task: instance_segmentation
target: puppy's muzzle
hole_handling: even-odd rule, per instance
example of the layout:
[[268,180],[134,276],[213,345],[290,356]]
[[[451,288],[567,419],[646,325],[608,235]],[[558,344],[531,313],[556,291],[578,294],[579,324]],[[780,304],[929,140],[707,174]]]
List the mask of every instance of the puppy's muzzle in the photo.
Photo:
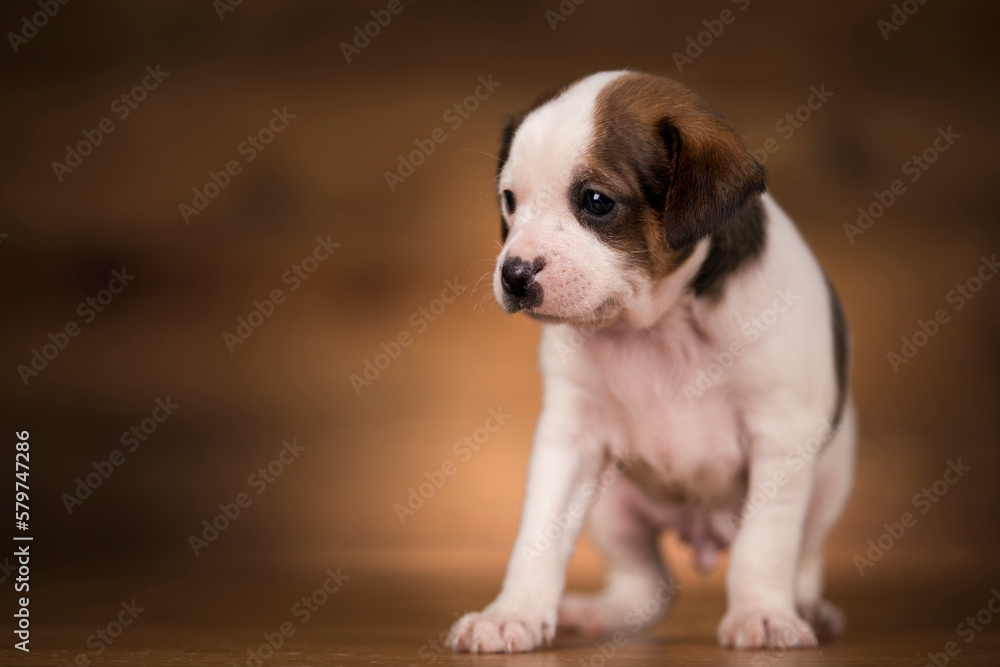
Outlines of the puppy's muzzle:
[[534,308],[540,305],[543,299],[543,289],[536,279],[537,274],[542,270],[545,264],[544,257],[538,256],[530,264],[518,257],[507,257],[501,268],[501,277],[505,298],[505,304],[511,312]]

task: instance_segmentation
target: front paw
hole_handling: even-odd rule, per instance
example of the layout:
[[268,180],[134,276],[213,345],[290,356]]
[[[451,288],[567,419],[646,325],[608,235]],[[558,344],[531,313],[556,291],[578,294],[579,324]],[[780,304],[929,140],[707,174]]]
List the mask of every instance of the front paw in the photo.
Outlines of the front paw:
[[719,644],[728,648],[755,649],[766,648],[796,648],[813,647],[818,645],[816,636],[808,623],[791,611],[755,609],[728,612],[720,624],[718,631]]
[[545,643],[550,645],[555,635],[556,620],[554,611],[550,614],[539,613],[535,610],[502,608],[491,605],[481,612],[467,614],[454,623],[449,633],[448,644],[454,651],[477,653],[523,652],[535,650]]

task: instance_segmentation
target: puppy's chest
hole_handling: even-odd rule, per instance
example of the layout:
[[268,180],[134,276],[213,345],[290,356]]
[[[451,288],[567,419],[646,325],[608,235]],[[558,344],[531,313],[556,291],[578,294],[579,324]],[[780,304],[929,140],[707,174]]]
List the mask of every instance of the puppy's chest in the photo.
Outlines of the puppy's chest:
[[653,496],[663,500],[691,502],[701,505],[725,505],[739,497],[745,482],[746,450],[738,405],[721,381],[706,390],[698,390],[698,379],[712,363],[714,349],[685,321],[674,321],[655,331],[595,337],[588,349],[590,360],[596,364],[601,383],[593,389],[598,395],[602,421],[606,422],[614,435],[610,439],[617,455],[637,460],[635,479]]

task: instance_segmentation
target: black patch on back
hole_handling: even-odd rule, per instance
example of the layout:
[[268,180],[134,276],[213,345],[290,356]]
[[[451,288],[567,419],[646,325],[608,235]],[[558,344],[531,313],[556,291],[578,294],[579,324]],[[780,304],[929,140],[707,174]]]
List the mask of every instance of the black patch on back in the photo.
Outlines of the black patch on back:
[[761,201],[757,199],[719,231],[710,236],[711,247],[708,255],[691,283],[691,288],[696,296],[717,300],[721,298],[727,279],[741,269],[761,256],[766,244],[766,218]]
[[846,400],[849,368],[850,345],[848,328],[842,305],[835,289],[827,277],[826,282],[830,298],[833,342],[833,357],[838,391],[838,395],[831,423],[834,431],[838,428],[842,417]]

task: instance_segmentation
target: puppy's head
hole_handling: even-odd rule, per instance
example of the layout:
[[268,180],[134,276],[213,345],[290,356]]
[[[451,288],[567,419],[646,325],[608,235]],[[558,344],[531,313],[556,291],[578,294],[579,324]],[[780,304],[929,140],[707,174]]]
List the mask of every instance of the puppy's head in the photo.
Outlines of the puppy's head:
[[662,280],[689,257],[699,240],[717,233],[765,190],[765,173],[731,125],[696,95],[672,80],[631,72],[603,72],[579,80],[512,120],[504,133],[498,179],[503,245],[494,274],[494,294],[507,312],[523,311],[540,321],[597,324],[614,320],[656,281]]

